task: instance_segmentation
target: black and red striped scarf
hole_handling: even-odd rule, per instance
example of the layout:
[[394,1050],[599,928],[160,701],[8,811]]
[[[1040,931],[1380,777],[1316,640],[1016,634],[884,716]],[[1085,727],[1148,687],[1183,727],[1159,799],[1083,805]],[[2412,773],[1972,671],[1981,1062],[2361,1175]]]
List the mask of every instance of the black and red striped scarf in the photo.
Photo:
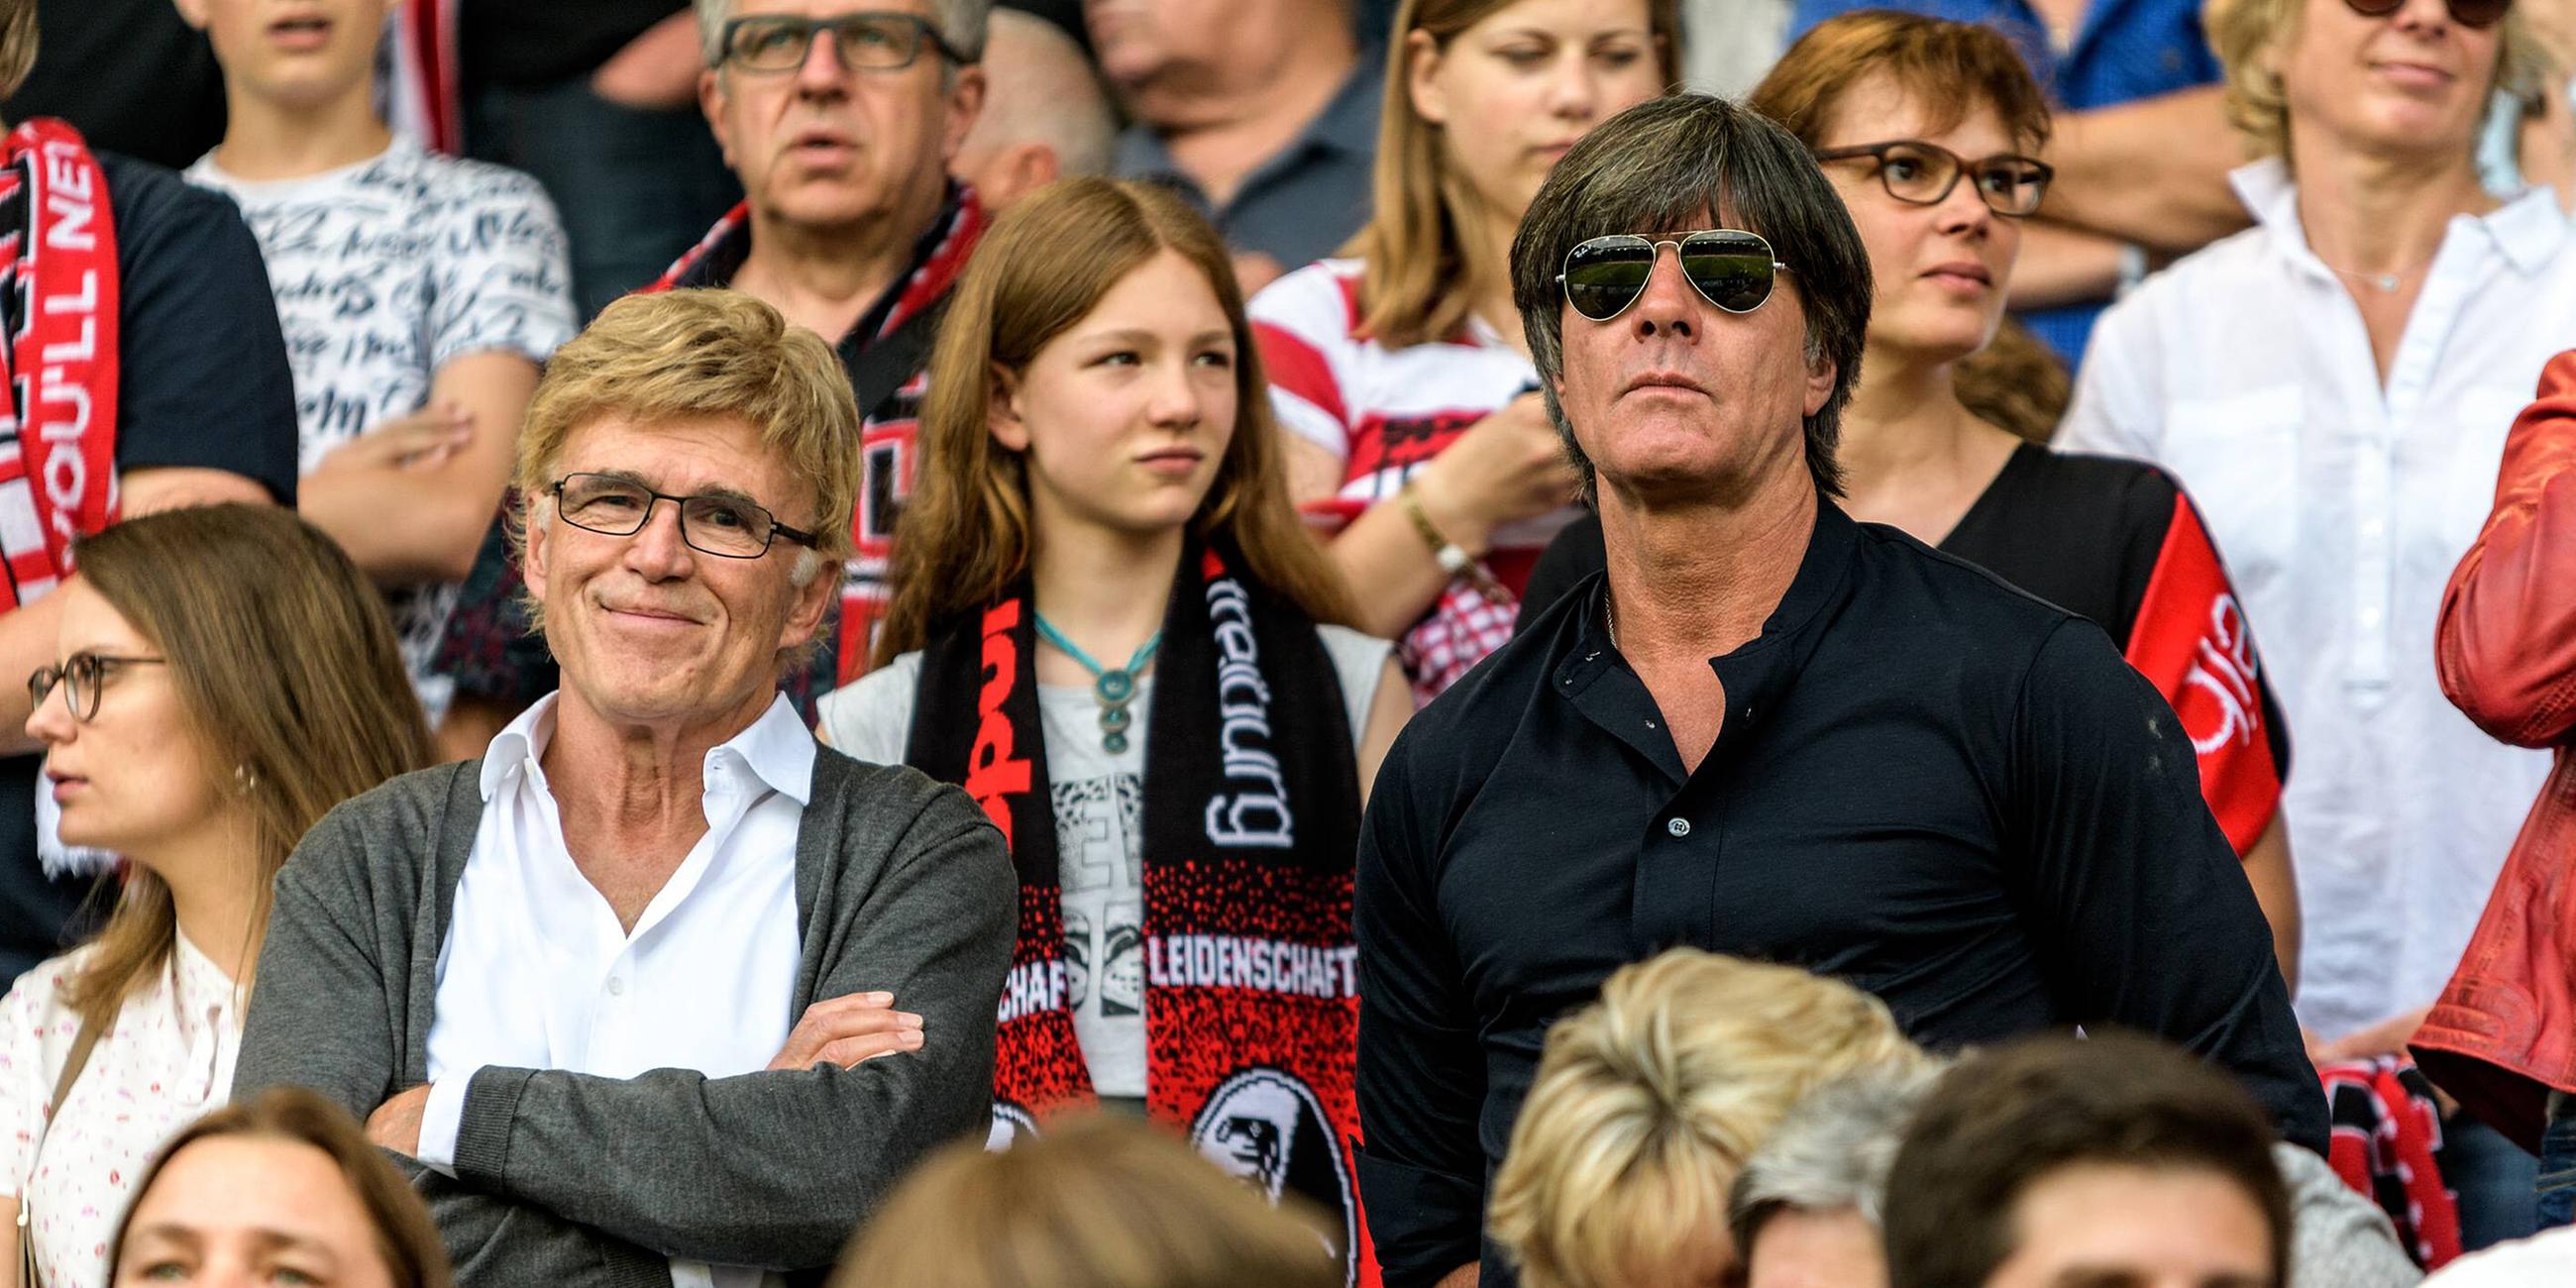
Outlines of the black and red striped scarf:
[[74,542],[113,523],[118,507],[115,447],[118,405],[119,277],[114,228],[104,173],[76,130],[59,120],[36,118],[17,126],[0,145],[0,315],[7,319],[7,338],[0,346],[0,550],[7,572],[0,612],[27,604],[52,589],[74,569]]
[[[926,358],[939,311],[990,220],[971,187],[951,182],[941,213],[915,243],[909,270],[836,345],[856,384],[871,349],[900,344],[923,361],[909,364],[881,399],[862,393],[861,477],[853,515],[854,552],[844,571],[833,682],[847,685],[865,670],[876,628],[891,600],[889,581],[894,524],[915,480],[919,408],[927,391]],[[730,212],[644,292],[727,285],[748,256],[752,239],[748,201]]]
[[2431,1084],[2411,1061],[2382,1055],[2364,1060],[2322,1064],[2318,1071],[2329,1106],[2331,1125],[2329,1163],[2349,1187],[2375,1202],[2389,1215],[2402,1245],[2420,1266],[2436,1271],[2463,1254],[2457,1194],[2447,1183],[2441,1171],[2443,1136],[2441,1113]]
[[[1340,1246],[1354,1282],[1374,1282],[1352,1176],[1358,1129],[1353,1086],[1357,1007],[1352,901],[1359,795],[1352,736],[1339,681],[1310,618],[1237,571],[1242,561],[1194,544],[1185,554],[1166,612],[1146,740],[1142,814],[1149,1114],[1187,1131],[1202,1150],[1276,1195],[1297,1191],[1346,1222]],[[906,761],[937,778],[964,786],[1006,835],[1020,877],[1019,936],[999,1018],[995,1142],[1096,1102],[1068,999],[1055,820],[1034,674],[1035,610],[1025,582],[994,605],[950,625],[926,647]]]

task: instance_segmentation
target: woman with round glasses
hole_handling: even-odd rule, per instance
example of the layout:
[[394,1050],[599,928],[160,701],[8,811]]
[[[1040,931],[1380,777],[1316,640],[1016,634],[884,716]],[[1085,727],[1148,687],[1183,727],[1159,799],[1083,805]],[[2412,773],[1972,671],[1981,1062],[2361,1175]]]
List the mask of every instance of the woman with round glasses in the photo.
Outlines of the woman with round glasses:
[[[2304,860],[2298,878],[2308,946],[2296,1004],[2322,1062],[2399,1054],[2459,960],[2516,831],[2548,768],[2547,754],[2492,742],[2441,696],[2433,635],[2445,582],[2487,517],[2508,428],[2576,315],[2576,242],[2551,193],[2538,189],[2501,203],[2481,188],[2474,147],[2496,89],[2525,90],[2539,58],[2509,0],[2212,0],[2205,19],[2225,71],[2229,117],[2258,159],[2233,177],[2256,226],[2173,265],[2105,314],[2080,378],[2062,442],[2158,461],[2190,488],[2239,577],[2287,715],[2306,752],[2283,803]],[[2530,1225],[2532,1161],[2465,1119],[2445,1135],[2445,1173],[2461,1190],[2465,1238],[2473,1245]]]
[[[2099,623],[2183,715],[2200,747],[2203,792],[2240,855],[2271,923],[2285,975],[2296,975],[2298,918],[2287,847],[2276,812],[2286,745],[2220,561],[2183,494],[2163,472],[2122,460],[2054,455],[1971,413],[1954,388],[1955,370],[1997,334],[2025,217],[2038,209],[2052,172],[2033,158],[2050,123],[2041,92],[2007,41],[1986,27],[1881,10],[1849,14],[1823,22],[1796,43],[1747,99],[1806,143],[1844,200],[1870,254],[1875,288],[1858,388],[1842,417],[1843,507],[1857,518],[1891,525]],[[1603,560],[1598,519],[1587,517],[1561,535],[1530,583],[1530,608],[1550,602]],[[1591,313],[1577,287],[1589,266],[1570,260],[1567,285],[1576,307]],[[1763,255],[1741,254],[1731,262],[1747,277]]]
[[429,739],[380,596],[331,540],[286,509],[230,505],[166,511],[126,521],[82,542],[78,577],[65,586],[58,661],[31,676],[29,733],[48,746],[44,769],[67,842],[116,851],[128,865],[113,912],[93,941],[22,974],[0,1004],[0,1189],[20,1219],[0,1262],[19,1261],[27,1239],[46,1283],[97,1285],[128,1189],[172,1129],[227,1098],[274,877],[305,830],[336,804],[429,761]]
[[1291,485],[1310,519],[1331,530],[1331,552],[1353,586],[1362,630],[1395,639],[1419,701],[1428,701],[1509,637],[1529,570],[1550,536],[1571,517],[1575,481],[1543,406],[1508,282],[1508,249],[1523,211],[1557,158],[1601,121],[1662,92],[1677,79],[1677,0],[1408,0],[1398,9],[1389,60],[1371,219],[1340,257],[1287,274],[1250,304],[1279,420],[1286,427]]

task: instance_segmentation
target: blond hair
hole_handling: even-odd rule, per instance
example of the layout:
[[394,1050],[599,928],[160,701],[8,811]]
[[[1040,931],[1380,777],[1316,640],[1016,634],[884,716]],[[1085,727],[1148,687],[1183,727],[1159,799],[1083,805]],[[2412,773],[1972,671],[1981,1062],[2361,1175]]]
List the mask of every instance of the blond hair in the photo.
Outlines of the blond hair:
[[1293,1197],[1276,1209],[1249,1185],[1225,1174],[1168,1132],[1140,1121],[1095,1116],[1070,1120],[1001,1152],[988,1151],[980,1140],[954,1143],[912,1173],[852,1242],[831,1279],[832,1288],[1035,1288],[1337,1288],[1344,1270],[1327,1249],[1322,1225]]
[[1213,483],[1189,525],[1194,535],[1231,540],[1253,577],[1318,623],[1352,623],[1346,584],[1300,520],[1288,495],[1281,433],[1271,415],[1266,380],[1226,249],[1207,221],[1160,184],[1081,176],[1049,184],[998,216],[955,286],[933,354],[919,432],[921,465],[895,534],[891,602],[874,648],[877,666],[919,647],[953,615],[987,607],[1027,570],[1037,539],[1023,454],[1003,448],[989,432],[997,373],[1023,373],[1046,345],[1081,321],[1121,280],[1166,249],[1184,258],[1203,276],[1226,316],[1235,346],[1236,422]]
[[[1360,331],[1390,349],[1447,339],[1464,327],[1472,301],[1499,284],[1468,281],[1474,269],[1464,249],[1464,237],[1481,233],[1485,202],[1447,162],[1441,128],[1415,112],[1410,92],[1410,36],[1419,31],[1444,51],[1457,36],[1520,0],[1402,0],[1388,48],[1381,122],[1373,170],[1371,218],[1340,252],[1362,260]],[[1656,57],[1667,87],[1678,82],[1681,36],[1677,0],[1646,0]]]
[[[758,431],[763,448],[784,455],[794,475],[809,482],[817,494],[814,514],[777,514],[779,521],[813,532],[817,546],[799,554],[793,576],[798,585],[808,584],[823,561],[845,560],[852,551],[851,515],[860,463],[861,421],[846,371],[830,344],[750,295],[723,289],[686,289],[627,296],[609,305],[581,333],[555,351],[526,411],[514,481],[521,503],[512,525],[512,538],[523,545],[527,527],[544,519],[563,446],[574,429],[612,416],[645,425],[700,418],[740,419]],[[526,596],[531,623],[542,630],[543,604]]]
[[[2265,66],[2265,55],[2283,53],[2298,34],[2300,0],[2207,0],[2202,19],[2212,50],[2222,65],[2224,111],[2250,158],[2278,157],[2290,162],[2289,113],[2281,75]],[[2551,59],[2519,9],[2508,9],[2501,25],[2496,76],[2488,91],[2504,90],[2517,101],[2531,102],[2551,68]]]
[[15,95],[36,63],[39,50],[38,0],[0,0],[0,97]]
[[1496,1182],[1488,1226],[1494,1239],[1521,1265],[1528,1288],[1618,1288],[1666,1265],[1728,1228],[1730,1185],[1757,1145],[1809,1090],[1863,1067],[1907,1068],[1927,1058],[1901,1034],[1884,1003],[1857,988],[1789,967],[1759,963],[1678,947],[1610,975],[1597,1001],[1551,1026],[1535,1081],[1523,1105]]

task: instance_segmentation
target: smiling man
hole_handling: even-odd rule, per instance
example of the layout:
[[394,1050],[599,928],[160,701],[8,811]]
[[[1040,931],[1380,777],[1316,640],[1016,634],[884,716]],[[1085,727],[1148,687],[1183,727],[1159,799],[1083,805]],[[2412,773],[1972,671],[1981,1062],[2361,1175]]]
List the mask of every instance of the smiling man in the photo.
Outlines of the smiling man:
[[[1515,300],[1568,451],[1600,511],[1609,561],[1413,721],[1384,762],[1361,833],[1356,910],[1362,1001],[1358,1078],[1363,1199],[1388,1285],[1461,1278],[1479,1257],[1479,1214],[1554,1016],[1589,1000],[1614,969],[1676,943],[1807,967],[1879,993],[1915,1039],[1944,1048],[2054,1026],[2115,1024],[2171,1037],[2238,1074],[2294,1140],[2323,1152],[2325,1115],[2250,886],[2199,794],[2192,747],[2169,708],[2092,625],[1883,526],[1855,524],[1835,504],[1837,419],[1856,377],[1871,290],[1865,252],[1842,203],[1793,137],[1722,99],[1679,95],[1634,107],[1594,131],[1556,166],[1527,213],[1511,253]],[[1506,1266],[1485,1258],[1483,1283],[1511,1283]]]
[[1016,921],[1016,883],[999,833],[965,794],[906,769],[863,765],[817,745],[779,692],[779,677],[814,641],[846,551],[856,410],[828,345],[733,291],[687,291],[620,301],[556,354],[531,405],[519,462],[526,583],[564,685],[501,731],[483,757],[406,776],[335,811],[309,834],[281,876],[239,1062],[238,1093],[283,1082],[312,1086],[366,1119],[373,1140],[407,1157],[466,1284],[671,1284],[741,1288],[828,1266],[848,1233],[924,1151],[987,1123],[999,997]]

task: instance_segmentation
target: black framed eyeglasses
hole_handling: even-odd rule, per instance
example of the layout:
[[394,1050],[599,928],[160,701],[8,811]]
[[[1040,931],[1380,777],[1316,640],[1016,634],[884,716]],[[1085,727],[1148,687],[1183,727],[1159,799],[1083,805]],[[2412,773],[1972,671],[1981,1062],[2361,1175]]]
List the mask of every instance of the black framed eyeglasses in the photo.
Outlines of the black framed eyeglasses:
[[1769,242],[1758,234],[1743,230],[1719,229],[1686,232],[1677,238],[1654,239],[1634,234],[1615,234],[1587,239],[1568,252],[1559,281],[1569,304],[1584,317],[1601,323],[1614,319],[1643,295],[1664,246],[1674,247],[1684,277],[1705,300],[1724,311],[1743,315],[1760,307],[1770,297],[1778,272],[1794,270],[1777,259]]
[[678,507],[680,535],[689,547],[717,557],[748,559],[762,557],[777,537],[814,549],[819,543],[815,535],[777,521],[770,511],[743,497],[720,494],[683,496],[661,493],[623,476],[595,473],[573,473],[558,479],[548,488],[558,515],[573,526],[608,535],[633,536],[646,526],[656,501],[669,501]]
[[1896,140],[1869,144],[1818,150],[1810,154],[1820,163],[1862,159],[1874,160],[1881,184],[1893,199],[1913,204],[1936,205],[1947,199],[1962,175],[1973,175],[1976,195],[1994,214],[2019,219],[2038,212],[2055,171],[2046,163],[2018,154],[2000,154],[1970,161],[1942,146],[1918,140]]
[[856,71],[896,71],[912,66],[925,46],[956,64],[968,63],[927,20],[908,13],[866,11],[827,17],[780,14],[755,15],[733,19],[723,26],[721,48],[724,61],[744,71],[767,74],[794,71],[806,61],[818,33],[830,33],[840,64]]
[[41,708],[58,685],[64,686],[67,706],[76,721],[87,722],[98,713],[104,683],[119,670],[128,666],[166,663],[166,659],[156,657],[122,656],[83,651],[76,653],[60,664],[40,667],[30,675],[27,684],[32,709]]
[[[2501,21],[2510,9],[2512,0],[2446,0],[2446,7],[2451,18],[2463,26],[2481,28],[2492,26]],[[2386,17],[2402,9],[2406,0],[2345,0],[2346,6],[2356,13],[2368,17]]]

